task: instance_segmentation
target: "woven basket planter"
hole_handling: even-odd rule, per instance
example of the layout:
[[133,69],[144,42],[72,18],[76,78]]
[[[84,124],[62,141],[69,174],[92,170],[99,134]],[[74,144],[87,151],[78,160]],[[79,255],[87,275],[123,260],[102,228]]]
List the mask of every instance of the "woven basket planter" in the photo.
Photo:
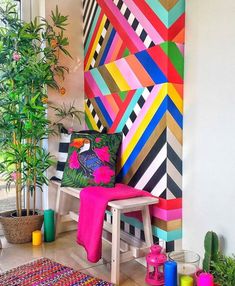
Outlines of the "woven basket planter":
[[43,222],[44,217],[43,214],[38,211],[36,212],[39,213],[35,215],[16,217],[11,215],[16,211],[9,211],[7,212],[0,213],[0,222],[2,225],[5,237],[9,243],[16,244],[26,243],[32,241],[32,232],[36,230],[41,230],[41,229]]

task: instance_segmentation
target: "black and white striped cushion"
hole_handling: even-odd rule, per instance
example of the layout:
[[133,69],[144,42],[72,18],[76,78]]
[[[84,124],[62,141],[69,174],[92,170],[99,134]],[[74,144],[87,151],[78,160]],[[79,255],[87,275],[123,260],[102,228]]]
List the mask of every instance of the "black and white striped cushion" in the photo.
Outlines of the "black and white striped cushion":
[[55,180],[62,180],[63,174],[68,154],[69,144],[70,142],[71,134],[61,133],[60,137],[59,148],[58,159],[55,176],[54,176],[50,179]]

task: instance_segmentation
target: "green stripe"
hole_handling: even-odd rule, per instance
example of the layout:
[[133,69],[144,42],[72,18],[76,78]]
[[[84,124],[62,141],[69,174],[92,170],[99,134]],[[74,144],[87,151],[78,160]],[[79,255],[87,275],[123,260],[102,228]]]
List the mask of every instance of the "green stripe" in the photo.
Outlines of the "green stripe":
[[101,9],[102,8],[98,7],[93,21],[91,28],[89,32],[88,39],[87,37],[87,42],[84,49],[86,51],[84,52],[86,56],[86,54],[91,41],[91,39],[94,33],[95,28],[97,24],[98,19],[101,11]]
[[178,72],[181,77],[183,78],[184,72],[184,58],[182,54],[176,44],[172,42],[165,42],[161,44],[160,45],[162,49],[165,53],[170,59],[170,60]]
[[97,68],[90,70],[91,73],[97,84],[101,90],[102,94],[105,95],[111,94],[111,93],[103,78],[99,72]]
[[86,113],[85,116],[85,121],[87,126],[89,130],[92,130],[93,128],[91,124],[87,115]]
[[158,0],[146,0],[147,3],[168,29],[171,25],[175,23],[175,22],[185,11],[185,0],[179,0],[177,4],[169,11],[166,10],[161,4]]
[[127,91],[121,91],[123,92],[119,92],[118,94],[120,97],[122,101],[124,101],[126,97]]

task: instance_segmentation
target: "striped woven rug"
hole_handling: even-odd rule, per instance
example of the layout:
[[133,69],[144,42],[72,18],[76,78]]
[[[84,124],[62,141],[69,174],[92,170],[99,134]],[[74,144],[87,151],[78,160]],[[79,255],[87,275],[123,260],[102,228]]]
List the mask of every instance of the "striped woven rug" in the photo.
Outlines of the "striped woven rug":
[[3,286],[27,286],[66,286],[73,286],[80,285],[91,286],[95,285],[100,286],[112,286],[112,284],[91,276],[82,273],[74,270],[71,268],[58,263],[46,258],[42,258],[27,264],[23,265],[0,274],[0,285]]

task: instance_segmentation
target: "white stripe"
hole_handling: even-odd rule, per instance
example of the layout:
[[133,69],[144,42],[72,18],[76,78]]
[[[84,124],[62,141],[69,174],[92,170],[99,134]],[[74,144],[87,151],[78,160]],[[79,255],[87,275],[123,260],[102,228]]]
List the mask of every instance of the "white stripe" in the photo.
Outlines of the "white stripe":
[[[90,29],[91,21],[93,18],[95,9],[97,5],[94,5],[94,2],[91,1],[90,5],[91,4],[93,5],[91,13],[89,18],[85,19],[84,23],[84,27],[86,27],[86,30],[84,34],[84,41],[85,39],[86,38],[88,33],[89,33]],[[89,14],[90,13],[87,13],[87,18]]]
[[129,233],[130,229],[130,225],[128,223],[124,222],[124,231],[128,233]]
[[62,180],[63,174],[63,172],[62,171],[58,171],[57,169],[55,176],[56,177],[61,180]]
[[148,97],[150,93],[148,89],[146,88],[145,88],[142,94],[142,97],[146,100]]
[[182,176],[171,162],[168,158],[167,161],[167,172],[169,175],[178,186],[181,190],[182,188]]
[[135,187],[138,189],[143,189],[144,187],[154,174],[161,165],[163,161],[167,158],[167,144],[166,142],[158,154],[149,166],[143,175],[140,179]]
[[69,134],[61,133],[60,139],[60,143],[70,143],[71,135],[72,134]]
[[156,196],[160,196],[164,191],[165,189],[166,191],[167,185],[167,174],[165,174],[155,187],[151,192],[152,195]]
[[182,146],[178,141],[169,128],[167,128],[167,141],[169,144],[179,157],[181,160],[182,158]]
[[141,239],[141,230],[140,229],[135,227],[135,237],[138,237],[136,238]]
[[58,156],[58,161],[61,162],[66,162],[67,161],[68,153],[64,153],[60,152]]

